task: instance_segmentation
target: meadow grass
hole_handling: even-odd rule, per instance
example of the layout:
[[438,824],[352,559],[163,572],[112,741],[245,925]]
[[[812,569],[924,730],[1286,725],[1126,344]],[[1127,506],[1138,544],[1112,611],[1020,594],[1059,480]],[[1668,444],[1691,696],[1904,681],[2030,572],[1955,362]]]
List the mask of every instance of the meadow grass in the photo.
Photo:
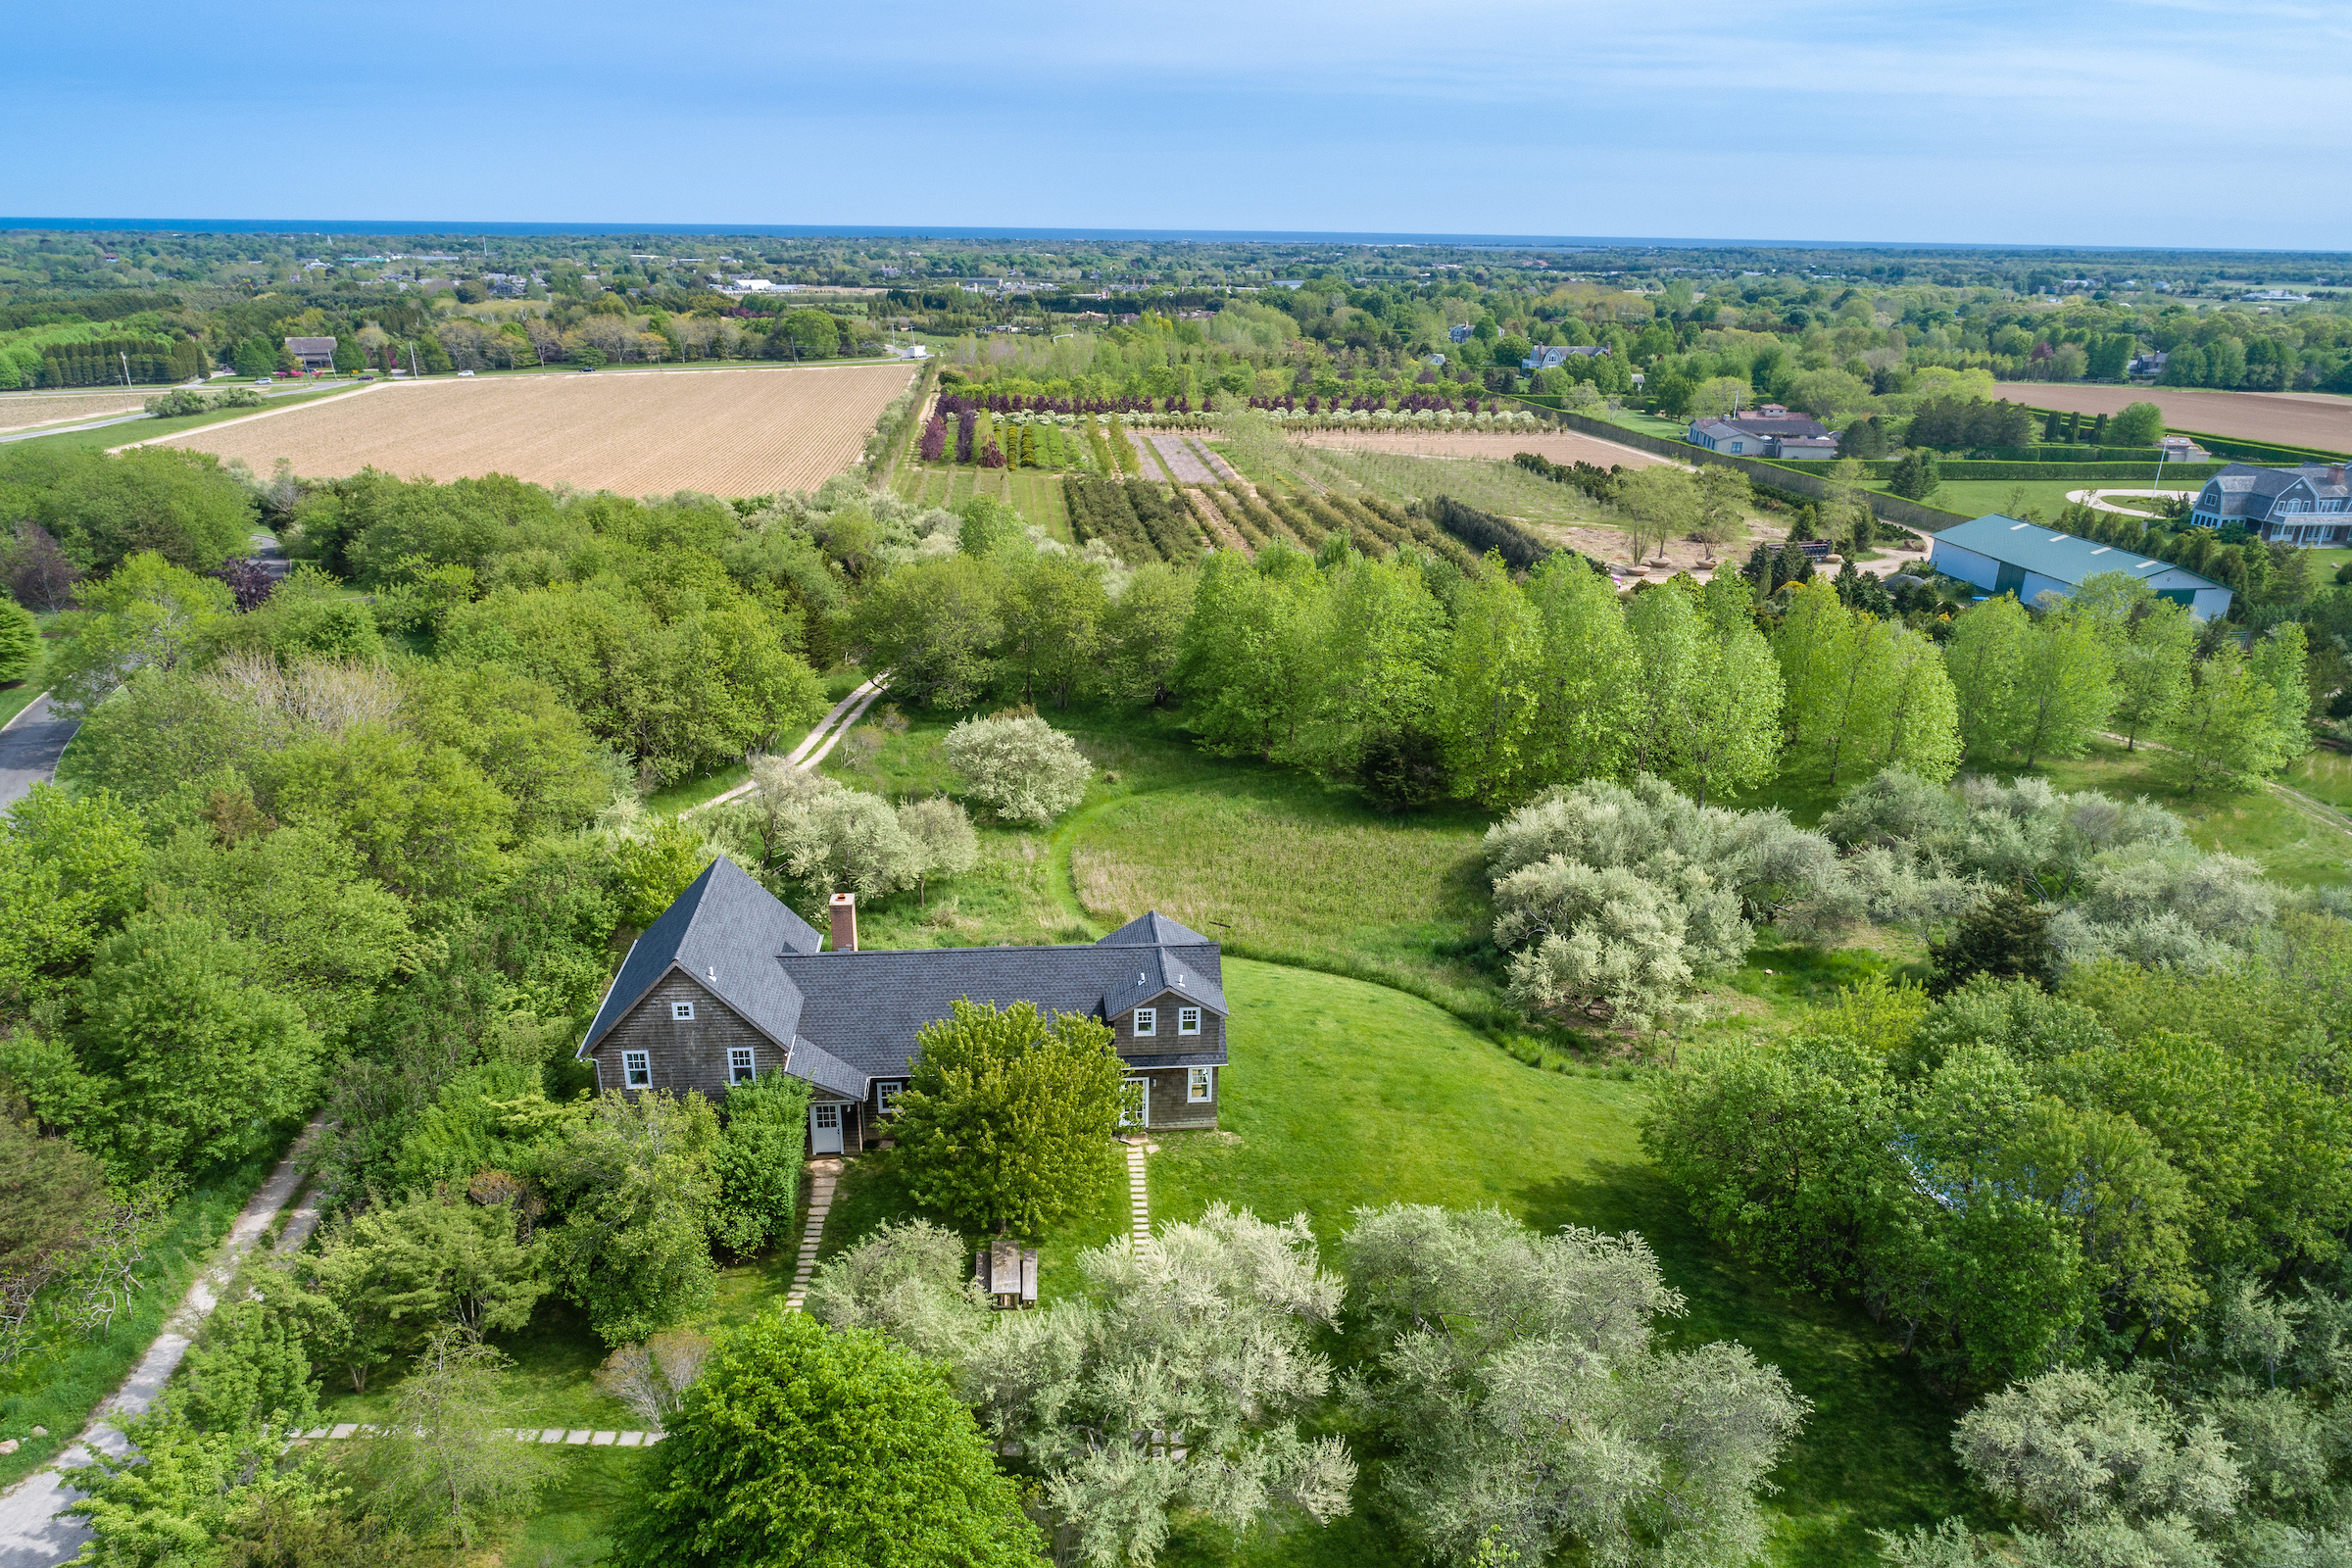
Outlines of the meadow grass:
[[[1234,1007],[1218,1132],[1163,1134],[1148,1172],[1154,1222],[1190,1219],[1220,1199],[1271,1218],[1305,1213],[1331,1265],[1354,1208],[1396,1201],[1503,1208],[1543,1231],[1570,1224],[1644,1236],[1688,1312],[1659,1326],[1669,1347],[1736,1339],[1782,1371],[1815,1408],[1774,1480],[1772,1561],[1809,1568],[1869,1560],[1872,1529],[1902,1529],[1971,1508],[1947,1440],[1956,1411],[1919,1378],[1888,1338],[1860,1315],[1731,1264],[1695,1227],[1639,1144],[1640,1084],[1620,1077],[1532,1071],[1437,1007],[1386,987],[1242,959],[1227,959],[1223,981]],[[1199,1528],[1187,1532],[1168,1560],[1180,1564],[1402,1564],[1417,1560],[1359,1485],[1356,1512],[1342,1523],[1235,1544]],[[1328,1347],[1343,1365],[1359,1362],[1370,1348],[1340,1337]]]
[[[1352,789],[1200,750],[1173,714],[1078,706],[1049,713],[1099,768],[1082,805],[1048,831],[990,822],[974,803],[983,858],[972,873],[931,889],[927,907],[908,892],[861,907],[861,935],[874,946],[955,946],[979,941],[1054,942],[1089,939],[1154,907],[1240,953],[1398,984],[1476,1018],[1497,1011],[1493,978],[1457,953],[1474,949],[1488,917],[1478,846],[1491,814],[1459,808],[1397,818],[1377,812]],[[897,798],[962,791],[938,745],[960,715],[916,711],[898,734],[869,718],[870,735],[850,737],[822,766],[845,784]]]
[[[119,1388],[173,1312],[246,1202],[276,1162],[275,1151],[199,1179],[169,1210],[137,1273],[145,1285],[103,1334],[85,1339],[49,1335],[0,1373],[0,1436],[22,1442],[16,1453],[0,1456],[0,1488],[10,1485],[47,1463],[78,1435],[97,1405]],[[32,1437],[34,1425],[47,1428],[47,1437]]]
[[2244,857],[2258,863],[2267,877],[2284,884],[2306,886],[2342,885],[2352,880],[2352,830],[2263,785],[2237,792],[2209,788],[2191,795],[2179,779],[2176,758],[2155,751],[2127,752],[2121,744],[2098,740],[2082,759],[2056,761],[2040,769],[2058,788],[2073,791],[2092,788],[2123,800],[2142,796],[2183,817],[2189,837],[2201,847]]
[[2331,806],[2352,809],[2352,755],[2322,747],[2299,760],[2286,770],[2282,780],[2288,786]]

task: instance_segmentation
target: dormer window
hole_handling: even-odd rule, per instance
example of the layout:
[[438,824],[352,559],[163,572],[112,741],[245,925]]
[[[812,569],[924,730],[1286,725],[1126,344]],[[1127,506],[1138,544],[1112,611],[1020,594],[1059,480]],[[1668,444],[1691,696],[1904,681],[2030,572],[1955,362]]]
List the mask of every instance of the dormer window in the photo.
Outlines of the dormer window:
[[1180,1036],[1200,1035],[1201,1027],[1201,1013],[1200,1008],[1188,1006],[1178,1008],[1178,1032]]
[[677,1021],[692,1021],[695,1016],[695,1004],[690,1001],[676,1001],[671,1004],[671,1017]]
[[1156,1032],[1156,1009],[1152,1007],[1140,1007],[1134,1011],[1134,1035],[1140,1038],[1154,1037]]

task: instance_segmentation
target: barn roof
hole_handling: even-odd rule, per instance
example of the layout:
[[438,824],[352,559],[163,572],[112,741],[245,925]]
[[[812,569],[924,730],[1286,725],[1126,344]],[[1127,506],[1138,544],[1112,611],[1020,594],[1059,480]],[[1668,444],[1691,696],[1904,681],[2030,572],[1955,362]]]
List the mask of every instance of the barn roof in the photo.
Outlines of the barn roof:
[[2223,586],[2179,565],[2132,551],[2059,532],[1996,513],[1946,528],[1933,535],[1935,544],[1949,544],[2074,587],[2095,573],[2119,572],[2144,580],[2175,571],[2208,589]]

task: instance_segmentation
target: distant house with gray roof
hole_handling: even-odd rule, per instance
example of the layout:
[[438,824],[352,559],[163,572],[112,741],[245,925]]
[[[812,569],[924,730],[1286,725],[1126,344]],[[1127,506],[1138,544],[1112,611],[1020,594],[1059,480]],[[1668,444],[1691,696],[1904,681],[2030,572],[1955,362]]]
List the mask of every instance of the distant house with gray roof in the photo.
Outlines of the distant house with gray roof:
[[1978,586],[1990,596],[2013,594],[2025,605],[2034,607],[2046,592],[2067,598],[2089,576],[2118,572],[2148,584],[2158,597],[2182,604],[2199,620],[2225,614],[2232,590],[2185,568],[2122,547],[2053,531],[2045,526],[1995,514],[1960,523],[1934,535],[1930,563],[1932,569]]
[[1690,443],[1735,456],[1799,459],[1836,458],[1836,440],[1825,424],[1806,415],[1790,414],[1775,405],[1769,405],[1745,415],[1704,417],[1692,420],[1685,436]]
[[2234,521],[2264,540],[2307,547],[2340,546],[2352,542],[2352,491],[2345,464],[2307,463],[2295,469],[2264,468],[2232,463],[2207,481],[2191,509],[2191,525],[2219,528]]
[[696,1091],[719,1102],[733,1085],[778,1070],[811,1084],[810,1149],[822,1154],[855,1151],[873,1133],[907,1081],[921,1027],[951,1015],[956,1000],[1083,1014],[1108,1025],[1125,1070],[1131,1119],[1149,1128],[1214,1128],[1228,1019],[1218,944],[1153,911],[1090,945],[859,951],[853,896],[837,894],[830,909],[832,944],[724,856],[710,865],[633,945],[575,1055],[594,1064],[600,1089]]
[[1537,345],[1522,363],[1522,368],[1532,370],[1559,368],[1573,359],[1591,359],[1610,357],[1612,350],[1604,345]]
[[299,364],[305,372],[319,372],[332,370],[336,340],[332,337],[288,337],[282,340],[284,348]]

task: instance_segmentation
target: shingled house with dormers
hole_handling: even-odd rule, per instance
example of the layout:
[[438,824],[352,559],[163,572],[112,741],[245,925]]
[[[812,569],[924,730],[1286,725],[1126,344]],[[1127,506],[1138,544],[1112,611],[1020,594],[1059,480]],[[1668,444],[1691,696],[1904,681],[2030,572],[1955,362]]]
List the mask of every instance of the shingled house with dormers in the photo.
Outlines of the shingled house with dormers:
[[832,944],[724,856],[711,863],[632,946],[576,1055],[595,1064],[600,1089],[696,1091],[721,1101],[731,1085],[779,1070],[811,1083],[810,1147],[817,1153],[860,1149],[906,1085],[919,1028],[949,1015],[958,999],[1089,1015],[1108,1025],[1126,1071],[1130,1119],[1148,1128],[1215,1128],[1228,1015],[1218,944],[1154,911],[1089,945],[859,951],[853,899],[836,895],[831,910]]
[[2236,521],[2262,540],[2303,547],[2336,547],[2352,542],[2352,489],[2345,464],[2305,463],[2295,469],[2263,468],[2232,463],[2207,481],[2193,503],[2190,525],[2218,528]]

